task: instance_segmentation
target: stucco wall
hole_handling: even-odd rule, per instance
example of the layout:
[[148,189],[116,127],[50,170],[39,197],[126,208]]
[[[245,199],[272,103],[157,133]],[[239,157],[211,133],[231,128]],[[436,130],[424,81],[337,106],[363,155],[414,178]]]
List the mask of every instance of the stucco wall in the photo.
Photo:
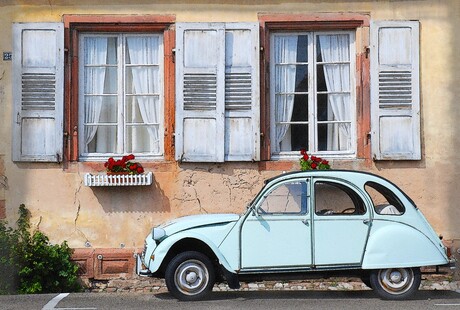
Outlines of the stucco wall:
[[[456,0],[392,1],[273,1],[201,1],[197,0],[181,1],[121,0],[111,1],[109,6],[86,0],[74,1],[54,0],[19,1],[8,0],[0,2],[0,52],[12,51],[11,22],[60,21],[63,14],[174,14],[177,21],[257,21],[257,13],[295,13],[350,12],[369,13],[372,19],[420,20],[421,29],[421,96],[422,160],[413,162],[389,162],[367,165],[357,162],[332,161],[333,168],[348,168],[369,170],[392,180],[412,197],[437,231],[447,239],[460,239],[460,193],[458,189],[460,162],[460,130],[457,124],[460,114],[459,96],[460,67],[458,26],[460,26],[460,2]],[[52,242],[68,240],[70,247],[141,247],[145,236],[152,226],[174,217],[199,213],[232,212],[240,213],[261,187],[264,179],[281,171],[260,170],[257,163],[193,164],[178,164],[174,162],[163,165],[150,165],[148,170],[154,172],[154,184],[148,187],[100,188],[83,186],[83,173],[94,170],[80,163],[60,164],[14,163],[11,159],[12,88],[11,84],[12,62],[0,60],[0,136],[0,157],[4,159],[6,183],[0,194],[6,201],[6,217],[11,223],[16,220],[18,207],[22,202],[31,210],[33,226],[37,226],[50,236]],[[299,169],[295,162],[292,169]]]

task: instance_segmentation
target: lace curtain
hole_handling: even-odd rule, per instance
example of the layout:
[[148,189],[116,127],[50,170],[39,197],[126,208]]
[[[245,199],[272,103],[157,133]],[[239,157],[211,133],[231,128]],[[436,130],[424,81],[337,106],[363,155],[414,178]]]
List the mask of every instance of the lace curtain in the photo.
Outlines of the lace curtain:
[[[351,149],[351,132],[350,123],[351,119],[350,100],[350,67],[349,62],[350,60],[349,35],[319,35],[319,48],[324,63],[323,68],[327,88],[328,120],[332,122],[328,124],[327,135],[327,150],[347,150]],[[297,44],[298,36],[292,35],[290,36],[279,36],[275,37],[275,71],[275,91],[277,94],[275,100],[275,109],[274,114],[276,127],[275,134],[274,152],[279,153],[281,149],[281,143],[286,137],[290,124],[286,123],[291,121],[295,95],[296,79]]]

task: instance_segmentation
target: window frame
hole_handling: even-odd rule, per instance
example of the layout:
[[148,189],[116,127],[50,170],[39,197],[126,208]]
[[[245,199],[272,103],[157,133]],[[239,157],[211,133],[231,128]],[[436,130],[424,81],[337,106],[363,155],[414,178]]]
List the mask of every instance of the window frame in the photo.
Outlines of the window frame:
[[163,114],[164,135],[159,137],[163,139],[163,154],[162,158],[147,156],[143,158],[155,161],[171,161],[174,157],[174,140],[173,136],[174,120],[175,85],[175,68],[174,61],[175,31],[173,27],[175,20],[175,15],[145,15],[141,16],[115,15],[63,15],[65,32],[64,42],[65,52],[65,93],[64,116],[65,121],[64,128],[64,152],[66,161],[104,161],[105,157],[80,158],[79,145],[79,46],[80,34],[87,33],[96,34],[141,33],[162,33],[163,39],[163,91],[164,97]]
[[[117,61],[116,65],[117,77],[117,94],[109,94],[116,97],[116,102],[118,114],[116,126],[117,128],[117,140],[115,146],[117,150],[126,148],[126,132],[129,127],[125,118],[128,98],[133,95],[127,94],[126,83],[127,68],[134,65],[126,63],[126,44],[128,37],[159,37],[161,41],[159,45],[159,58],[158,66],[162,71],[159,75],[159,81],[160,89],[164,90],[164,57],[163,52],[164,48],[163,43],[163,34],[159,32],[139,33],[128,33],[124,32],[114,33],[95,33],[89,32],[79,34],[79,54],[83,51],[84,47],[82,44],[83,38],[96,38],[100,37],[111,38],[116,38],[117,42],[116,51],[117,49]],[[161,160],[164,156],[164,140],[160,137],[164,137],[164,95],[161,91],[159,95],[159,113],[163,116],[159,121],[158,135],[160,139],[159,154],[143,154],[145,153],[138,154],[131,152],[100,153],[94,152],[85,153],[81,150],[84,144],[81,138],[79,141],[79,155],[80,161],[97,161],[102,157],[105,161],[107,157],[118,156],[129,153],[134,153],[138,159]],[[84,99],[84,76],[83,72],[85,65],[82,60],[79,63],[79,94],[79,127],[79,136],[84,136],[84,106],[82,106]],[[144,63],[143,66],[149,66]],[[155,97],[155,94],[150,95]]]
[[[356,53],[356,47],[355,32],[348,30],[330,30],[328,31],[297,31],[289,32],[273,31],[270,35],[270,50],[274,50],[274,38],[278,35],[282,34],[302,36],[307,36],[309,41],[307,48],[309,57],[307,62],[309,82],[308,89],[305,95],[308,96],[308,111],[307,121],[303,122],[296,122],[299,124],[307,124],[309,129],[308,145],[304,145],[308,148],[308,153],[318,155],[325,157],[356,158],[356,107],[356,89],[356,74],[356,65],[354,56]],[[340,121],[340,123],[349,123],[351,132],[350,135],[351,142],[350,149],[342,151],[338,150],[337,151],[331,150],[319,151],[319,138],[318,129],[320,124],[334,124],[333,120],[322,121],[318,120],[318,97],[322,94],[327,94],[327,92],[317,90],[317,72],[319,66],[328,62],[318,62],[316,58],[317,52],[317,38],[322,35],[348,35],[349,39],[349,49],[350,57],[347,62],[350,67],[350,88],[348,92],[350,96],[350,104],[352,109],[350,112],[350,119],[346,121]],[[270,123],[274,120],[274,113],[272,107],[275,94],[275,69],[274,56],[272,52],[270,56],[270,79],[269,83],[270,87]],[[281,151],[277,153],[271,152],[271,158],[275,160],[298,158],[298,152],[294,151]],[[276,125],[270,126],[270,139],[274,140]],[[292,121],[288,123],[296,123]],[[334,122],[339,123],[339,121]]]
[[355,54],[350,56],[355,59],[355,82],[354,86],[356,107],[354,115],[356,127],[354,139],[355,151],[354,156],[332,155],[327,154],[323,157],[346,159],[364,159],[369,164],[372,159],[370,153],[370,97],[369,42],[369,32],[370,18],[369,14],[353,13],[319,13],[317,14],[259,14],[259,20],[261,28],[261,49],[263,53],[261,64],[261,150],[261,159],[265,161],[275,161],[290,160],[294,158],[278,158],[271,153],[270,85],[270,55],[271,33],[276,32],[321,32],[345,30],[355,32]]
[[[314,191],[313,196],[315,209],[314,213],[318,216],[351,216],[356,215],[360,216],[365,215],[368,211],[365,201],[361,194],[351,187],[350,186],[338,181],[321,179],[317,179],[314,183],[313,190]],[[352,213],[334,213],[336,212],[328,213],[320,213],[327,209],[318,210],[318,192],[320,192],[317,187],[318,184],[326,185],[337,190],[341,191],[341,193],[345,193],[347,198],[353,203],[355,211]],[[346,208],[341,211],[348,209]],[[329,211],[334,211],[333,209]]]

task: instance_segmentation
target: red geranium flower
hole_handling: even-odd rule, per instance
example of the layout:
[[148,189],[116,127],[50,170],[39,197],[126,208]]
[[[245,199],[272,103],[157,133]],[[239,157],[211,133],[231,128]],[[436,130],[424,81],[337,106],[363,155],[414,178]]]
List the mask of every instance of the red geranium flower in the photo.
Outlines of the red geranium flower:
[[301,149],[300,153],[301,153],[300,163],[301,169],[302,171],[311,170],[323,170],[330,169],[330,166],[328,161],[321,158],[313,155],[311,157],[307,154],[305,149]]
[[124,156],[120,159],[116,160],[112,157],[108,158],[107,162],[104,163],[104,167],[105,167],[107,172],[123,172],[131,174],[139,174],[144,172],[144,170],[141,164],[137,162],[130,162],[136,157],[132,154]]

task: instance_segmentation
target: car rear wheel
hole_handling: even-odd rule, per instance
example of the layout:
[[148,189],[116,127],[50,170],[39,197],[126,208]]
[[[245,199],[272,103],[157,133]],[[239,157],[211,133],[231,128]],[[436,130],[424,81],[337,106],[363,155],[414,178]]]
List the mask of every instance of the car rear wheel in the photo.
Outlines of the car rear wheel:
[[186,301],[201,300],[212,290],[215,279],[215,274],[213,264],[207,256],[199,252],[193,251],[188,251],[179,254],[172,259],[165,270],[165,282],[170,293],[175,297],[180,300]]
[[373,270],[370,274],[370,282],[371,286],[378,295],[385,299],[398,300],[407,299],[417,291],[421,282],[421,274],[419,268],[391,268],[387,269]]

